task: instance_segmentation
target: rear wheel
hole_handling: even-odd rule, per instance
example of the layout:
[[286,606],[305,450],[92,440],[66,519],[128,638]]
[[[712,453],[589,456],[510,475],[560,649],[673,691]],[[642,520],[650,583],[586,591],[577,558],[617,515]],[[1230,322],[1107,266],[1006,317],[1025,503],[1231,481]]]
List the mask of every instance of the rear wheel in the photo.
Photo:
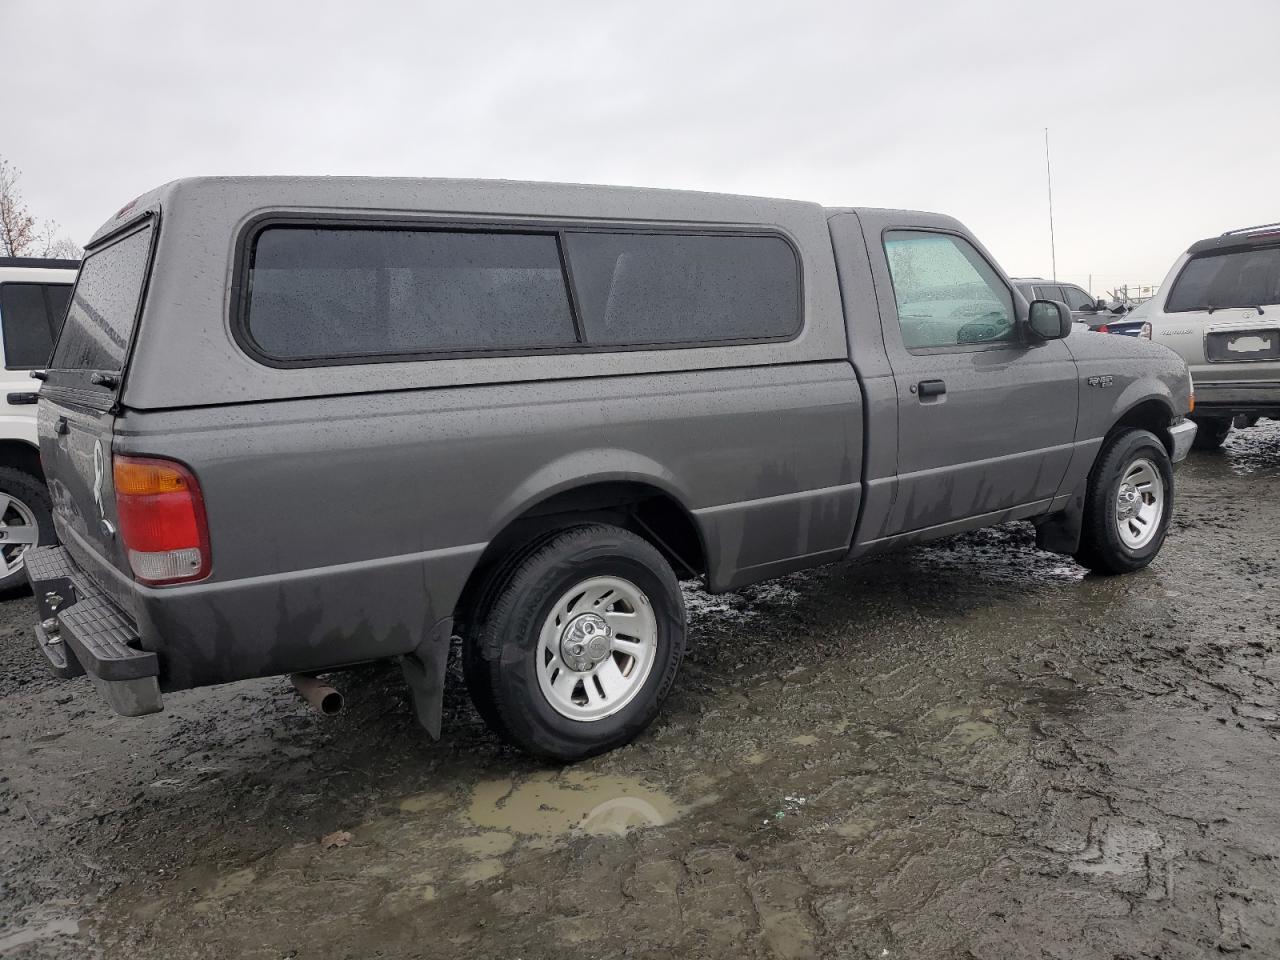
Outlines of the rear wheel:
[[1080,548],[1074,559],[1097,573],[1114,574],[1136,571],[1148,565],[1159,551],[1165,538],[1172,511],[1174,485],[1172,467],[1167,450],[1155,435],[1146,430],[1130,430],[1112,437],[1103,448],[1090,476],[1086,499]]
[[1232,418],[1210,417],[1192,417],[1197,426],[1197,431],[1192,444],[1193,448],[1199,450],[1215,450],[1220,448],[1227,438],[1231,430]]
[[13,468],[0,468],[0,591],[8,591],[26,585],[24,562],[25,552],[33,546],[56,543],[47,489],[42,481],[23,471]]
[[684,650],[685,628],[683,601],[675,575],[660,553],[644,540],[618,527],[595,524],[561,531],[499,575],[487,597],[491,605],[466,643],[469,649],[464,661],[468,686],[486,722],[503,738],[539,758],[570,763],[627,744],[651,723],[674,682]]

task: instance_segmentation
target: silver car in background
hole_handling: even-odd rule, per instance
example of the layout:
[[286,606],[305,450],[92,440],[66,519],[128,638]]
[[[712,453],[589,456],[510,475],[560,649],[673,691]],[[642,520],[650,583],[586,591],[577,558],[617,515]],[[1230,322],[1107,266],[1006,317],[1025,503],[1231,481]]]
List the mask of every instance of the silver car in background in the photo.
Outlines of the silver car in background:
[[1174,265],[1158,293],[1144,305],[1154,340],[1175,350],[1187,362],[1195,382],[1196,405],[1193,417],[1199,425],[1194,446],[1202,450],[1221,447],[1232,427],[1251,427],[1261,417],[1280,419],[1280,222],[1231,231],[1193,244]]

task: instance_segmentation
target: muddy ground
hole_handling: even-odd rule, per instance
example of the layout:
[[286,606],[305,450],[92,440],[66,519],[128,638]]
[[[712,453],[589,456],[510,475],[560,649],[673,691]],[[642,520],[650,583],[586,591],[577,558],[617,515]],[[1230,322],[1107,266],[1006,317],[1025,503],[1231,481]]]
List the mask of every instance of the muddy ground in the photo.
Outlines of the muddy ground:
[[283,680],[261,681],[168,697],[165,714],[134,721],[109,715],[87,682],[45,678],[28,636],[30,598],[0,603],[0,955],[29,958],[434,958],[789,957],[1034,958],[1280,956],[1280,424],[1235,434],[1222,454],[1194,454],[1180,470],[1176,523],[1163,553],[1145,573],[1103,579],[1033,547],[1029,526],[1013,525],[862,563],[839,565],[717,598],[691,592],[691,652],[661,721],[635,745],[568,770],[546,770],[499,746],[454,686],[443,742],[432,743],[416,728],[397,672],[373,667],[341,678],[350,711],[334,721],[309,715]]

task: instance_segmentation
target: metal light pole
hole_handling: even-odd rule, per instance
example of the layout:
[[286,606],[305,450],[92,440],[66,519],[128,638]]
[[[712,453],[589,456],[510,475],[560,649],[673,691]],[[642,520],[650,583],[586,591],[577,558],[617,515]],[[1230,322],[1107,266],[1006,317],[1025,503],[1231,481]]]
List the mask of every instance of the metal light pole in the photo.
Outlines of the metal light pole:
[[1049,128],[1045,127],[1045,142],[1046,172],[1048,189],[1049,217],[1051,248],[1052,278],[1056,283],[1056,249],[1054,233],[1052,186],[1049,139]]

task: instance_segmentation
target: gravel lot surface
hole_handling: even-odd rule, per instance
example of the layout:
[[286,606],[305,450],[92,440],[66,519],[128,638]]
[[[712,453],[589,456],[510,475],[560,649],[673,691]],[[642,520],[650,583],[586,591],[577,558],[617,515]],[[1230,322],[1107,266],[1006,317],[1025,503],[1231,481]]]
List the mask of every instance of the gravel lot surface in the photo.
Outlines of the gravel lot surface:
[[839,565],[719,597],[690,592],[692,635],[683,674],[660,722],[635,745],[564,771],[539,767],[497,744],[453,685],[443,741],[433,744],[416,727],[397,671],[379,666],[338,677],[350,710],[333,721],[310,715],[283,679],[170,695],[164,714],[133,721],[111,716],[87,681],[46,677],[29,635],[30,597],[0,602],[0,955],[27,958],[443,958],[784,957],[1034,958],[1280,956],[1280,424],[1265,423],[1180,467],[1176,521],[1163,553],[1147,572],[1097,579],[1063,558],[1035,551],[1029,526],[1011,525],[865,562]]

